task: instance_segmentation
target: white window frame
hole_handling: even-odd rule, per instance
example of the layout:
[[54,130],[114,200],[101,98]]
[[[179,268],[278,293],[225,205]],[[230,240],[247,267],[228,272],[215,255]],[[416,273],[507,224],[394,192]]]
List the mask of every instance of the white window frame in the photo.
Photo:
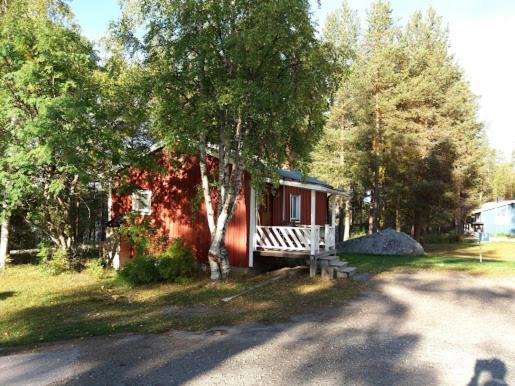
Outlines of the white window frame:
[[[301,212],[301,195],[294,194],[290,194],[290,222],[296,222],[294,223],[300,222]],[[296,200],[295,205],[296,216],[294,216],[294,200],[295,202]]]
[[[149,190],[138,190],[132,193],[132,211],[143,215],[148,215],[151,213],[152,197],[152,192]],[[146,201],[145,204],[146,204],[144,208],[140,208],[138,204],[138,203],[142,202],[137,198],[141,199],[142,198]]]

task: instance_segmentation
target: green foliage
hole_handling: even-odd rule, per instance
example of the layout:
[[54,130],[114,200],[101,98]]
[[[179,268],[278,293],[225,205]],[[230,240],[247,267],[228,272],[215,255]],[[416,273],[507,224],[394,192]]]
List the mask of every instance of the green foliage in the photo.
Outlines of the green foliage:
[[351,189],[354,214],[359,212],[363,226],[369,218],[361,216],[368,200],[373,227],[390,227],[412,232],[419,239],[424,232],[444,232],[465,220],[467,212],[477,205],[485,191],[486,158],[487,150],[483,136],[483,126],[477,119],[477,103],[459,67],[450,53],[447,32],[440,17],[431,9],[424,15],[417,11],[404,28],[396,22],[389,2],[380,0],[371,4],[365,29],[355,32],[356,19],[346,5],[329,19],[326,29],[339,35],[323,36],[342,56],[339,61],[348,64],[347,75],[341,81],[322,139],[313,153],[312,172],[336,186]]
[[52,249],[50,245],[46,243],[40,243],[38,246],[39,252],[38,250],[37,256],[40,260],[40,262],[50,259],[52,255]]
[[155,257],[143,255],[135,256],[119,273],[119,276],[127,283],[133,286],[137,285],[153,283],[159,281],[160,277],[157,265],[157,261]]
[[105,274],[108,267],[107,264],[106,260],[101,258],[90,258],[85,264],[85,271],[89,274],[93,276],[98,278],[102,278]]
[[38,254],[40,258],[40,265],[42,266],[43,270],[52,275],[58,275],[67,272],[75,270],[77,267],[73,265],[68,257],[67,252],[61,249],[52,249],[47,246],[42,245]]
[[175,238],[170,245],[159,257],[158,270],[160,275],[163,280],[171,282],[179,281],[190,277],[196,269],[196,265],[191,249],[187,248],[181,238]]
[[[283,0],[271,2],[253,1],[174,1],[149,0],[141,2],[141,13],[127,15],[135,18],[144,17],[148,27],[142,47],[148,77],[154,98],[151,106],[153,130],[169,147],[187,149],[196,152],[195,143],[201,135],[205,135],[209,143],[230,147],[226,150],[238,150],[249,172],[257,174],[264,164],[274,167],[282,165],[289,153],[296,156],[305,155],[319,135],[324,119],[326,86],[329,68],[325,60],[323,48],[317,40],[309,16],[309,4],[306,0],[293,2]],[[241,149],[231,149],[239,118],[243,124]],[[256,164],[256,155],[266,162]]]
[[489,200],[493,201],[498,200],[510,200],[515,199],[515,159],[513,156],[511,161],[507,161],[501,157],[495,157],[495,153],[492,153],[490,163],[489,165],[490,171],[488,183],[489,191],[487,196]]
[[460,241],[460,235],[459,235],[454,231],[448,231],[450,232],[440,233],[431,233],[424,235],[423,240],[423,244],[432,244],[451,243],[455,243]]
[[123,150],[138,147],[131,141],[134,126],[126,124],[130,113],[137,115],[137,104],[129,102],[127,95],[127,82],[122,79],[127,72],[112,65],[113,60],[107,60],[108,66],[102,68],[91,43],[81,36],[66,2],[59,0],[10,0],[2,5],[0,17],[0,152],[0,216],[7,215],[15,208],[24,207],[28,212],[26,218],[43,232],[43,237],[62,249],[72,258],[79,252],[76,225],[80,216],[78,206],[88,195],[92,183],[109,180],[129,152]]
[[132,214],[128,216],[126,224],[123,224],[120,229],[120,234],[126,237],[135,248],[136,256],[144,255],[149,253],[152,246],[152,241],[155,231],[150,222],[150,218],[146,216],[142,218],[136,214]]
[[187,248],[179,237],[171,241],[171,243],[166,250],[158,256],[151,256],[147,254],[138,254],[118,273],[123,281],[131,285],[138,285],[161,281],[174,282],[181,282],[190,279],[196,268],[196,263],[193,257],[191,249]]

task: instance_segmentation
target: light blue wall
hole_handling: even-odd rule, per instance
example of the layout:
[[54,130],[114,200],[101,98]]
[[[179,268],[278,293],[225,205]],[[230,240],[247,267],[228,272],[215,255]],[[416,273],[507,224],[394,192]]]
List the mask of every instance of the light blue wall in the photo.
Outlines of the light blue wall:
[[515,235],[515,204],[508,204],[503,206],[482,212],[480,218],[480,222],[484,223],[484,232],[492,234],[510,234]]

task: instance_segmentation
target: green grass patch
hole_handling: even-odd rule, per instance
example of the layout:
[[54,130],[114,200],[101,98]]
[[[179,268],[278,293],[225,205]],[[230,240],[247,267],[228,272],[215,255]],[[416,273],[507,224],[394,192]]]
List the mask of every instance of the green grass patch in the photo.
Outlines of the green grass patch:
[[312,279],[306,276],[286,278],[240,297],[228,303],[221,302],[222,298],[236,294],[270,277],[265,275],[259,276],[236,275],[225,283],[212,283],[206,278],[196,278],[187,283],[161,283],[132,288],[124,285],[117,279],[114,270],[100,276],[92,272],[66,273],[54,276],[33,265],[12,266],[0,275],[0,347],[6,347],[75,338],[124,332],[150,333],[167,331],[171,329],[200,330],[220,325],[232,325],[249,322],[263,322],[285,320],[295,314],[314,311],[331,304],[343,304],[359,293],[361,284],[348,281],[328,282],[318,278]]
[[468,242],[449,244],[430,244],[424,245],[424,249],[428,254],[438,256],[452,256],[463,257],[478,258],[481,250],[483,257],[500,260],[515,261],[515,242],[482,242],[481,245],[477,242],[468,241]]
[[341,257],[348,262],[352,266],[357,267],[359,271],[363,272],[378,273],[395,270],[404,269],[422,269],[467,271],[471,273],[484,274],[515,275],[515,261],[500,260],[485,258],[481,264],[478,259],[462,257],[428,256],[417,257],[395,256],[361,255],[345,254]]

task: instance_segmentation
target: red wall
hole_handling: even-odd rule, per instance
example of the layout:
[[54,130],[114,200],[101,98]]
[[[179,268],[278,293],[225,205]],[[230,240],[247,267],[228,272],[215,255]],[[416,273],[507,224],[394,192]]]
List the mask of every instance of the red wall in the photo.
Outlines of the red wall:
[[[196,257],[199,261],[206,262],[210,243],[210,234],[208,226],[205,205],[202,196],[200,210],[196,211],[192,202],[199,195],[198,190],[200,183],[200,171],[198,160],[194,157],[180,157],[173,159],[161,153],[156,153],[157,160],[165,169],[165,173],[151,172],[143,170],[131,170],[129,180],[143,189],[152,190],[152,210],[150,216],[152,225],[158,230],[158,235],[170,238],[181,237],[187,245],[193,249]],[[248,179],[244,174],[242,191],[239,196],[234,215],[226,233],[225,242],[232,266],[248,267],[248,253],[247,246],[248,242],[249,194],[249,183]],[[113,213],[125,213],[131,209],[131,197],[113,194]],[[122,265],[128,258],[128,249],[126,243],[122,242],[120,257]],[[214,170],[215,164],[211,159],[210,170]]]
[[[274,191],[270,187],[269,192],[272,196],[272,210],[271,223],[268,221],[263,221],[266,217],[264,212],[263,204],[259,209],[261,225],[271,225],[278,226],[290,224],[290,195],[301,195],[301,213],[300,224],[305,225],[311,224],[311,192],[310,190],[287,186],[281,186]],[[316,225],[324,225],[329,222],[328,213],[328,201],[327,194],[322,192],[316,192],[316,208],[315,219]],[[283,201],[284,203],[284,221],[283,218]]]

